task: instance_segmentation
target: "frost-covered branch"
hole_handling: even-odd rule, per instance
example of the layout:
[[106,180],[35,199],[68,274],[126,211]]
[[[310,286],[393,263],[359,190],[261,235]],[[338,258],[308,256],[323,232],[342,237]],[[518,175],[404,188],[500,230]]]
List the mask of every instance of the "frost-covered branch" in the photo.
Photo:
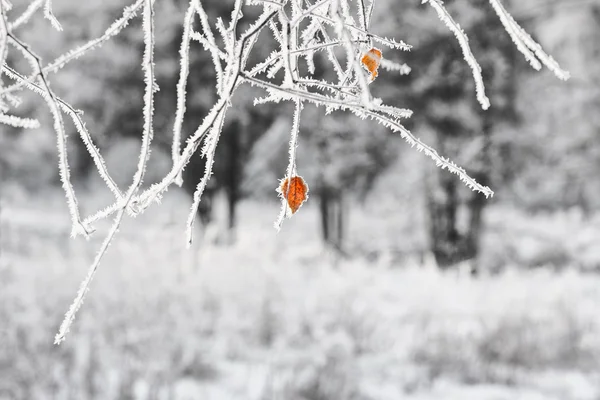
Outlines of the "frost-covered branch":
[[0,114],[0,123],[8,125],[19,128],[34,129],[40,127],[40,123],[37,119],[23,118],[12,115]]
[[[56,60],[44,67],[42,71],[46,74],[51,72],[55,72],[62,68],[68,63],[82,56],[89,51],[99,46],[103,43],[119,33],[136,15],[137,11],[141,8],[144,0],[137,0],[135,3],[125,8],[123,12],[123,16],[115,21],[105,32],[103,35],[90,41],[83,45],[65,53],[57,58]],[[20,84],[9,87],[4,91],[9,92],[17,90],[24,84]],[[34,75],[27,80],[29,81],[36,80]]]
[[16,37],[9,33],[10,42],[16,46],[28,60],[34,69],[34,73],[38,75],[42,91],[40,94],[47,104],[53,116],[54,126],[57,136],[57,144],[59,159],[59,165],[60,177],[66,196],[68,206],[72,222],[72,237],[79,234],[88,235],[88,230],[83,224],[81,220],[76,197],[71,183],[69,167],[67,155],[67,140],[64,128],[64,124],[56,96],[50,88],[45,74],[43,71],[41,60],[37,55],[30,50],[29,46],[22,42]]
[[215,123],[213,123],[212,131],[205,147],[203,150],[204,155],[207,159],[204,174],[196,188],[193,197],[193,203],[187,219],[187,229],[186,233],[187,239],[187,246],[190,247],[193,241],[193,234],[194,224],[202,197],[212,173],[212,169],[214,165],[215,153],[223,126],[227,109],[224,107],[217,116]]
[[347,18],[347,15],[342,16],[339,9],[340,7],[340,0],[332,0],[331,13],[336,24],[336,28],[338,37],[341,37],[348,61],[351,65],[360,87],[362,101],[365,106],[370,107],[371,101],[371,95],[365,75],[363,73],[357,57],[357,51],[354,46],[352,38],[347,30],[344,22]]
[[[5,9],[4,5],[0,0],[0,92],[2,88],[1,73],[1,67],[4,63],[6,59],[8,48],[8,28],[6,20]],[[0,106],[3,112],[8,111],[8,107],[4,105],[2,100],[0,97]],[[14,121],[13,119],[8,118],[4,118],[5,121]],[[10,125],[13,124],[8,123]]]
[[[88,131],[81,117],[81,112],[77,110],[57,96],[56,99],[61,109],[70,116],[86,147],[101,177],[117,199],[121,199],[122,195],[118,187],[108,173],[104,160],[99,150],[94,144]],[[8,66],[4,66],[3,70],[10,78],[15,80],[24,85],[29,89],[38,94],[43,96],[44,90],[38,84],[31,82]],[[89,226],[88,222],[84,221],[83,226]]]
[[289,100],[299,97],[316,105],[330,107],[341,110],[347,110],[362,118],[370,118],[395,131],[399,132],[404,139],[413,147],[429,156],[440,167],[458,175],[461,180],[469,187],[473,190],[479,191],[487,197],[493,196],[493,192],[489,187],[479,184],[462,169],[446,158],[440,156],[434,148],[425,144],[416,137],[395,119],[382,114],[389,114],[390,106],[382,107],[374,105],[374,109],[369,109],[360,103],[339,100],[314,93],[302,92],[298,92],[292,89],[286,89],[247,75],[243,78],[251,84],[261,87],[267,90],[272,94],[275,92],[279,95],[274,98],[282,97]]
[[8,24],[9,30],[13,30],[24,24],[29,21],[29,20],[35,13],[44,4],[45,0],[35,0],[30,3],[26,10],[14,21]]
[[544,52],[541,46],[531,38],[531,37],[514,19],[506,10],[503,6],[500,0],[489,0],[492,6],[506,30],[515,44],[518,50],[522,53],[533,68],[537,70],[541,69],[540,61],[558,77],[563,80],[568,80],[570,76],[569,72],[563,70],[553,58]]
[[144,79],[146,86],[144,97],[144,123],[142,137],[142,145],[136,173],[124,199],[120,204],[120,208],[111,228],[93,262],[86,277],[82,283],[75,299],[67,312],[53,343],[58,344],[64,341],[75,318],[76,313],[80,308],[101,261],[120,226],[126,211],[129,207],[134,195],[138,190],[142,182],[150,152],[150,144],[152,140],[153,132],[154,94],[156,88],[154,72],[154,17],[153,0],[144,0],[144,9],[143,26],[145,47],[142,67],[145,73]]
[[194,0],[195,7],[197,12],[199,16],[204,35],[210,45],[210,51],[214,66],[217,77],[216,87],[218,92],[222,89],[223,73],[223,69],[220,58],[221,52],[218,47],[215,40],[214,34],[209,22],[208,17],[199,0]]
[[[286,176],[281,182],[287,182],[287,187],[285,192],[289,193],[293,177],[297,175],[296,162],[296,152],[298,145],[298,140],[300,125],[300,116],[302,108],[302,103],[299,98],[295,98],[295,110],[293,116],[292,130],[291,131],[289,145],[289,161]],[[285,217],[291,217],[292,212],[285,197],[282,192],[282,204],[280,213],[274,225],[278,232],[281,228]]]
[[[196,0],[190,0],[189,6],[184,18],[182,39],[179,53],[180,57],[180,67],[179,80],[177,86],[177,102],[175,118],[173,129],[172,159],[174,164],[177,163],[181,146],[181,132],[183,124],[184,115],[186,110],[186,93],[187,81],[189,73],[189,66],[190,62],[189,57],[190,42],[193,23],[194,18],[196,14]],[[179,175],[176,181],[177,185],[181,185],[182,181],[181,175]]]
[[45,0],[44,11],[44,15],[51,23],[54,28],[59,31],[62,31],[62,27],[54,15],[52,11],[52,0]]
[[471,69],[475,83],[477,99],[485,111],[490,107],[490,102],[485,93],[485,91],[481,68],[472,52],[468,43],[468,37],[459,25],[459,24],[455,22],[440,0],[423,0],[424,3],[427,2],[435,9],[441,21],[453,32],[457,39],[461,48],[465,60]]

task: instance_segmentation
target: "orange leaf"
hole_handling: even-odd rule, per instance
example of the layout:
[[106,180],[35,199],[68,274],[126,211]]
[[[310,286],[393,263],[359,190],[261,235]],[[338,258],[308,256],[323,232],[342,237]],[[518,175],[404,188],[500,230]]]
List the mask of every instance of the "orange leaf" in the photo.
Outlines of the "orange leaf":
[[362,65],[370,72],[371,76],[371,82],[378,76],[378,68],[380,64],[382,57],[382,51],[376,48],[372,48],[362,56],[361,61]]
[[[288,184],[288,178],[285,178],[282,182],[280,188],[280,192],[286,200],[293,214],[294,214],[307,199],[308,187],[303,178],[299,176],[294,176]],[[288,191],[288,187],[289,185],[289,194]]]

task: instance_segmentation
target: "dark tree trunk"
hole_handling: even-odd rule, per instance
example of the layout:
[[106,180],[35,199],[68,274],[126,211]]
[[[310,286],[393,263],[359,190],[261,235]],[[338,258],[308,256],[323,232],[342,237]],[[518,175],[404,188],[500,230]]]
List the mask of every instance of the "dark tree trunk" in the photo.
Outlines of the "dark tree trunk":
[[329,229],[330,227],[329,220],[329,216],[330,200],[328,192],[326,190],[322,190],[319,196],[319,200],[321,222],[321,226],[322,238],[324,243],[328,243],[330,238],[330,233]]
[[456,227],[456,216],[458,209],[457,187],[453,176],[449,176],[447,171],[436,170],[434,173],[438,176],[439,181],[432,185],[436,187],[428,187],[427,196],[427,202],[429,218],[429,232],[431,249],[439,267],[443,269],[447,268],[460,261],[462,256],[460,247],[460,235]]
[[[465,235],[465,252],[469,259],[473,260],[471,272],[473,275],[477,275],[479,271],[479,264],[480,246],[483,227],[483,213],[485,208],[489,203],[489,199],[477,192],[471,192],[467,205],[469,212],[469,220],[468,229]],[[491,150],[492,142],[491,138],[493,127],[491,116],[484,114],[483,119],[482,133],[483,137],[483,145],[480,153],[480,160],[479,171],[473,172],[473,178],[482,185],[490,186],[491,182]]]
[[[478,271],[477,259],[480,252],[480,242],[482,230],[483,212],[488,200],[480,192],[470,192],[466,200],[462,202],[459,196],[459,185],[463,185],[455,176],[444,170],[437,168],[433,173],[434,179],[428,182],[427,189],[427,208],[429,219],[429,236],[431,250],[439,267],[444,270],[464,261],[471,260],[472,264],[471,272],[476,275]],[[477,162],[477,168],[470,174],[476,181],[483,185],[489,185],[491,170],[490,150],[492,125],[489,117],[484,116],[482,129],[483,143]],[[468,222],[464,230],[460,232],[457,217],[460,207],[465,207],[468,217]],[[438,138],[440,142],[440,147],[443,151],[443,138]]]
[[228,128],[224,135],[227,154],[224,160],[226,164],[224,170],[224,183],[227,196],[228,210],[228,228],[230,235],[236,227],[236,207],[240,197],[240,188],[243,169],[242,156],[242,151],[240,141],[241,133],[241,123],[236,119]]
[[346,211],[345,208],[346,204],[345,199],[343,192],[339,192],[339,198],[337,204],[337,236],[336,247],[338,251],[343,252],[343,248],[344,232]]
[[319,196],[319,201],[321,225],[322,237],[325,244],[338,252],[343,252],[344,226],[345,228],[345,203],[342,191],[329,187],[320,189]]

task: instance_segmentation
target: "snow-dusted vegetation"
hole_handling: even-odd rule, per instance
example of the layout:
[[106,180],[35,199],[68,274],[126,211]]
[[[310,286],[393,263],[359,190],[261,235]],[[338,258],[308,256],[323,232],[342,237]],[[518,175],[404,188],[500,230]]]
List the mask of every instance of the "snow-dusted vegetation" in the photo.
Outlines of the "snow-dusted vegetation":
[[[68,301],[81,273],[81,266],[94,258],[94,246],[80,246],[69,239],[69,224],[57,216],[43,224],[27,224],[27,220],[47,213],[47,203],[9,209],[2,220],[4,229],[0,311],[3,323],[0,353],[0,392],[7,399],[123,399],[441,399],[595,399],[600,393],[597,377],[600,359],[600,320],[596,314],[600,303],[600,277],[569,268],[557,273],[547,269],[527,270],[513,268],[474,280],[465,272],[440,272],[431,264],[396,256],[385,250],[376,255],[358,251],[333,266],[314,235],[316,211],[312,206],[283,229],[286,233],[274,236],[270,222],[262,217],[270,206],[245,202],[238,242],[232,247],[206,245],[200,252],[188,253],[179,238],[180,220],[186,210],[150,214],[132,222],[107,253],[106,273],[100,274],[72,336],[62,347],[53,346],[47,335],[61,322],[61,305]],[[359,228],[375,223],[382,232],[390,227],[376,215],[361,210],[351,216]],[[167,196],[163,209],[176,210],[186,198]],[[357,233],[349,238],[354,248],[369,247],[368,239]],[[520,232],[522,239],[532,235]],[[53,201],[61,202],[57,192]]]

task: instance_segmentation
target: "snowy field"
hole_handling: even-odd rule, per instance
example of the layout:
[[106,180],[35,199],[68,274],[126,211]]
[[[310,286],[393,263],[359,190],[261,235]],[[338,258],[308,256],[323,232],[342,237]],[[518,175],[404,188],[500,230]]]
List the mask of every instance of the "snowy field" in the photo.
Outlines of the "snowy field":
[[[102,238],[101,231],[89,241],[69,239],[68,218],[61,197],[43,197],[30,204],[5,204],[2,211],[0,267],[0,400],[58,399],[341,400],[453,399],[460,400],[569,400],[600,399],[600,277],[588,269],[595,267],[593,245],[600,237],[594,228],[572,230],[581,218],[570,216],[535,221],[535,230],[553,239],[537,240],[555,249],[559,242],[580,252],[587,245],[589,263],[575,268],[507,268],[496,274],[484,274],[476,279],[456,271],[440,273],[430,264],[374,244],[409,241],[410,220],[395,222],[356,208],[351,217],[350,258],[335,261],[320,245],[316,210],[310,203],[276,235],[272,225],[278,211],[278,204],[243,203],[235,246],[208,245],[185,251],[184,231],[187,202],[167,198],[163,206],[136,220],[127,220],[115,243],[111,246],[67,341],[58,347],[52,345],[53,337]],[[533,235],[515,234],[514,243],[528,242],[527,251],[514,246],[513,253],[545,253],[544,245],[531,244]],[[507,213],[491,214],[497,225],[507,224]],[[487,240],[501,237],[495,230]],[[523,221],[514,229],[527,229]]]

